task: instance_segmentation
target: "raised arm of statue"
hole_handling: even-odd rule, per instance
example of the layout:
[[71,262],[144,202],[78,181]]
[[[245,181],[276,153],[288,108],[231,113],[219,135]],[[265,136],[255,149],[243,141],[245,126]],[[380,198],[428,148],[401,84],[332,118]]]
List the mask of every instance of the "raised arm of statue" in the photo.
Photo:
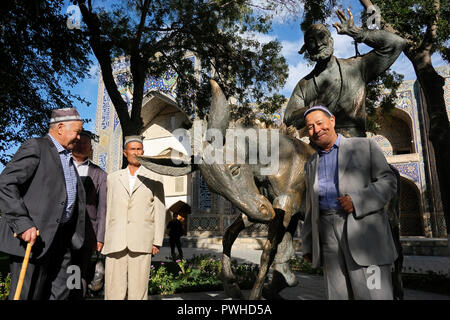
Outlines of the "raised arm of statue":
[[402,51],[406,43],[404,39],[390,32],[383,30],[370,30],[354,26],[353,16],[350,10],[347,9],[349,17],[348,19],[341,10],[336,11],[341,23],[336,23],[333,25],[336,29],[338,34],[345,34],[350,36],[358,42],[363,43],[375,49],[362,56],[357,60],[360,64],[361,71],[366,83],[372,80],[391,66],[395,61]]

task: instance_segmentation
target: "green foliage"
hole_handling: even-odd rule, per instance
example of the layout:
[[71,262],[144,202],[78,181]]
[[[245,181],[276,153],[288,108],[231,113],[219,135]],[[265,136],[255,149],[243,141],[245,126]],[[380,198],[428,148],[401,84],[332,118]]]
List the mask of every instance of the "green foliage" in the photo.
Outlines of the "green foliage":
[[[103,74],[112,74],[107,66],[113,57],[124,56],[130,57],[130,78],[133,83],[134,95],[131,118],[127,112],[119,113],[123,132],[128,132],[128,125],[139,132],[142,126],[139,117],[132,115],[140,115],[141,102],[138,98],[143,96],[143,83],[148,76],[159,78],[170,69],[175,71],[178,76],[176,92],[178,103],[188,113],[195,112],[202,119],[207,112],[210,101],[210,89],[209,78],[213,77],[221,85],[226,95],[235,97],[243,107],[252,103],[260,103],[283,86],[288,76],[288,68],[285,58],[281,56],[281,45],[277,40],[262,44],[248,35],[259,32],[266,33],[271,29],[270,16],[264,10],[256,13],[249,1],[207,0],[186,0],[134,1],[130,0],[118,2],[110,12],[101,7],[88,9],[84,1],[74,1],[80,5],[85,24],[85,30],[90,36],[91,45],[102,67]],[[116,109],[120,109],[123,101],[114,98],[114,91],[118,89],[104,77],[105,86]],[[184,57],[188,52],[194,53],[201,62],[197,67]],[[140,21],[145,21],[141,26]]]
[[[389,117],[392,111],[395,107],[395,103],[397,98],[397,90],[401,84],[404,76],[393,71],[387,70],[367,85],[366,108],[367,115],[366,124],[366,131],[376,134],[380,128],[378,122],[380,117]],[[376,112],[378,108],[380,112]]]
[[154,292],[158,292],[164,295],[173,294],[175,291],[175,284],[173,281],[174,277],[172,273],[168,272],[168,271],[164,265],[161,265],[156,269],[152,264],[150,274],[149,288],[150,294],[154,294]]
[[296,256],[290,260],[289,263],[290,266],[292,271],[304,272],[304,273],[316,275],[323,275],[323,271],[322,268],[313,268],[311,264],[302,257]]
[[[179,292],[187,292],[211,290],[223,290],[222,282],[218,276],[222,262],[209,254],[197,256],[195,254],[190,260],[177,260],[175,263],[171,262],[152,266],[149,284],[149,290],[150,294],[156,294],[167,295]],[[232,270],[241,288],[248,289],[252,287],[255,281],[259,266],[251,264],[243,264],[239,265],[234,259],[232,262]]]
[[10,289],[11,279],[11,275],[9,272],[4,280],[1,274],[0,275],[0,300],[5,300],[8,298]]
[[4,1],[0,7],[0,108],[0,162],[6,164],[10,157],[7,152],[12,146],[24,141],[34,135],[40,135],[46,132],[51,109],[72,106],[74,99],[85,102],[80,96],[74,95],[66,88],[77,84],[78,80],[88,75],[90,61],[87,57],[89,48],[85,39],[80,31],[68,29],[66,24],[67,16],[64,12],[64,1],[31,1],[19,0],[17,1]]
[[334,12],[336,5],[336,0],[324,0],[318,1],[304,0],[304,18],[301,24],[301,28],[304,32],[311,25],[317,23],[324,23],[327,17],[331,16]]
[[437,12],[439,16],[437,23],[437,35],[431,50],[431,54],[438,52],[448,61],[450,61],[448,45],[448,40],[450,36],[450,0],[443,0],[439,1],[440,5],[438,13],[435,9],[433,0],[406,0],[400,1],[378,0],[371,1],[380,8],[383,19],[399,32],[400,36],[408,40],[413,52],[421,46],[426,35],[427,30],[431,28]]

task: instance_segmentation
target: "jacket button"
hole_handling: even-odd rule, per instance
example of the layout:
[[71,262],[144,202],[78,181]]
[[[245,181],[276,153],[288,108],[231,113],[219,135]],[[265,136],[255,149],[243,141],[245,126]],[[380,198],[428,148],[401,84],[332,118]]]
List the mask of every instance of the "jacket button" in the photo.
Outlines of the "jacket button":
[[56,219],[56,222],[59,223],[60,223],[60,219]]
[[65,202],[63,200],[60,204],[63,206],[64,206]]

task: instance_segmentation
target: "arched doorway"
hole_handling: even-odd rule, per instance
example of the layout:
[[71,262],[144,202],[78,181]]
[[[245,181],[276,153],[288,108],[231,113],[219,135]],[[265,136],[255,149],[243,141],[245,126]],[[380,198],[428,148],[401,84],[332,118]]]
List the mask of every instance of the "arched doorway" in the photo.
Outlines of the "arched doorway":
[[168,210],[172,212],[173,214],[178,213],[179,217],[177,218],[181,221],[184,231],[184,235],[186,235],[188,230],[187,226],[188,216],[191,212],[191,207],[187,204],[184,202],[180,200],[173,204]]
[[420,192],[415,183],[404,177],[401,177],[400,198],[400,236],[424,236],[424,229],[421,206],[420,199]]
[[416,153],[416,148],[414,142],[412,131],[412,121],[410,116],[403,110],[395,108],[389,116],[380,115],[377,123],[379,124],[380,128],[376,135],[368,133],[369,137],[374,137],[382,149],[386,156]]

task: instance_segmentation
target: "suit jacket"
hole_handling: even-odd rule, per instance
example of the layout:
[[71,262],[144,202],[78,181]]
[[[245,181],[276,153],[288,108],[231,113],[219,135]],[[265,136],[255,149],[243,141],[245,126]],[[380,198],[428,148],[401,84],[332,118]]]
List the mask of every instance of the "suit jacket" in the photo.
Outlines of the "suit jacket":
[[105,241],[102,253],[106,255],[110,253],[119,252],[127,248],[134,252],[151,253],[153,245],[162,246],[165,227],[165,217],[166,213],[163,183],[162,177],[141,166],[137,176],[131,195],[129,188],[129,174],[128,168],[120,170],[108,175],[107,182],[107,207]]
[[[61,219],[67,199],[64,174],[59,154],[54,144],[48,135],[41,138],[28,139],[19,149],[0,175],[0,251],[17,256],[24,256],[26,245],[24,241],[13,237],[14,232],[19,234],[32,227],[36,227],[40,232],[31,254],[31,258],[39,258],[45,255],[53,240]],[[72,248],[79,249],[82,245],[84,240],[85,222],[85,192],[80,178],[77,173],[77,198],[72,219],[77,219],[74,233],[72,237]]]
[[[353,201],[354,213],[348,215],[346,224],[349,249],[353,258],[357,264],[362,266],[390,264],[396,259],[397,255],[390,228],[388,218],[384,207],[395,193],[397,184],[395,176],[388,164],[381,150],[374,140],[363,138],[346,138],[341,136],[340,144],[338,152],[338,186],[340,196],[349,195]],[[305,166],[306,178],[306,209],[304,225],[302,231],[303,254],[312,252],[313,262],[313,268],[321,265],[321,259],[319,229],[318,169],[318,162],[319,156],[316,152],[307,162]]]
[[106,214],[107,184],[107,173],[97,165],[89,161],[88,174],[83,182],[86,194],[86,211],[87,215],[86,226],[86,235],[85,244],[91,247],[98,242],[104,243],[105,232]]

